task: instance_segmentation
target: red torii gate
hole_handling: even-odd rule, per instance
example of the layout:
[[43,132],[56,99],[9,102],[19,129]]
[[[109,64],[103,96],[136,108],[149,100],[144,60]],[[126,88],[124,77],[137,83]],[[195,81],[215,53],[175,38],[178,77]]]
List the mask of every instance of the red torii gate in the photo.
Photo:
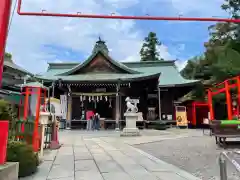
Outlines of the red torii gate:
[[[231,97],[230,90],[234,88],[237,88],[237,108],[239,113],[240,97],[240,76],[236,76],[236,77],[229,78],[222,82],[214,85],[214,87],[210,88],[207,90],[208,96],[208,101],[210,116],[210,120],[214,120],[214,112],[213,108],[212,99],[213,96],[221,93],[225,93],[226,95],[227,112],[228,116],[228,120],[232,120],[233,118],[233,114],[232,101]],[[219,86],[224,86],[219,88]]]
[[[85,18],[112,19],[134,20],[149,20],[182,21],[198,21],[205,22],[203,21],[214,22],[227,22],[240,23],[240,19],[224,18],[204,17],[206,18],[200,17],[186,17],[178,16],[174,17],[160,16],[151,16],[147,15],[141,16],[132,16],[114,15],[114,13],[109,14],[111,15],[89,14],[85,14],[80,12],[72,13],[51,13],[47,12],[43,9],[42,12],[22,12],[21,9],[22,0],[18,0],[18,4],[17,11],[18,14],[24,16],[45,16],[64,17],[81,18]],[[1,87],[3,67],[4,56],[5,50],[6,42],[8,31],[8,27],[10,16],[12,0],[0,0],[0,87]]]

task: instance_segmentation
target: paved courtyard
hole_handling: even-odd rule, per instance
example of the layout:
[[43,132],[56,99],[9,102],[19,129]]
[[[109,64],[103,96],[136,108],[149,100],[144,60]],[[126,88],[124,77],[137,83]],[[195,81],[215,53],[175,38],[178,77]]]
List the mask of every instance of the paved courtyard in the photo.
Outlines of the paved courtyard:
[[[216,146],[214,137],[203,135],[201,131],[197,131],[193,134],[183,138],[177,139],[163,140],[155,142],[147,143],[134,146],[157,157],[164,161],[179,167],[180,168],[187,171],[203,180],[219,180],[219,170],[218,159],[220,152],[224,150]],[[239,180],[240,178],[239,174],[236,171],[234,167],[228,164],[228,180]],[[239,150],[239,146],[235,146],[236,150]]]
[[84,131],[65,131],[60,133],[60,139],[63,145],[59,150],[51,151],[45,153],[44,160],[40,166],[38,172],[31,177],[23,178],[25,180],[55,180],[59,179],[70,180],[123,180],[172,180],[197,180],[199,179],[173,165],[164,162],[138,149],[131,146],[133,144],[139,144],[149,142],[163,140],[161,139],[181,138],[185,136],[184,134],[178,135],[174,135],[165,131],[160,133],[160,131],[142,131],[143,136],[139,137],[133,137],[123,138],[119,137],[119,132],[109,131],[88,132]]

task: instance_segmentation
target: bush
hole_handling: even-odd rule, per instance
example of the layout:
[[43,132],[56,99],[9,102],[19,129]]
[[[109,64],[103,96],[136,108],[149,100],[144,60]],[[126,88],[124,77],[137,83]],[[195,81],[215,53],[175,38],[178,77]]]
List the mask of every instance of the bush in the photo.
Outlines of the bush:
[[159,130],[166,130],[167,128],[167,126],[165,122],[163,121],[157,121],[155,125],[154,129]]
[[16,141],[9,141],[7,148],[7,161],[10,162],[19,162],[19,177],[23,177],[28,176],[36,172],[37,168],[37,167],[39,164],[39,162],[38,155],[34,153],[32,147],[24,142]]
[[8,120],[9,122],[9,138],[12,139],[14,138],[15,124],[17,116],[17,113],[18,109],[13,105],[11,105],[11,103],[3,99],[0,99],[0,121],[3,120]]

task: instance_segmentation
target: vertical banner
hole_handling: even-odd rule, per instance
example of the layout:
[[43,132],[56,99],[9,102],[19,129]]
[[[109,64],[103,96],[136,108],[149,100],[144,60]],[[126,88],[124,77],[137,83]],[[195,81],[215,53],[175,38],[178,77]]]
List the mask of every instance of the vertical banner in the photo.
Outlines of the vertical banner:
[[60,101],[61,107],[62,119],[67,119],[67,95],[60,95]]
[[177,106],[175,107],[176,111],[176,122],[177,126],[178,126],[185,127],[183,126],[187,127],[188,125],[187,115],[186,108],[185,106]]

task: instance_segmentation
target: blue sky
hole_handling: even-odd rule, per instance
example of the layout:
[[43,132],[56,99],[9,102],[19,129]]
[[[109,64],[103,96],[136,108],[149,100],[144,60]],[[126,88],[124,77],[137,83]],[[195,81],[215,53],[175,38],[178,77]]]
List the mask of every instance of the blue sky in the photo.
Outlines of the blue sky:
[[[115,60],[122,61],[140,61],[139,52],[144,38],[150,30],[156,32],[163,45],[159,49],[161,56],[168,60],[179,59],[176,63],[181,69],[186,64],[186,60],[196,55],[201,55],[204,51],[203,43],[208,40],[208,26],[214,23],[204,22],[147,21],[121,20],[87,19],[56,18],[46,17],[25,17],[15,14],[10,31],[7,46],[7,50],[13,54],[15,62],[30,71],[36,73],[45,71],[47,67],[47,62],[56,62],[83,61],[90,55],[93,46],[99,35],[107,42],[111,55]],[[220,6],[224,0],[151,0],[146,1],[134,0],[80,0],[23,0],[22,11],[33,11],[38,12],[44,9],[50,12],[77,12],[97,14],[111,14],[112,12],[123,15],[143,15],[147,14],[161,16],[176,16],[181,15],[189,17],[210,17],[214,16],[223,17],[227,17],[227,13],[221,10]]]

